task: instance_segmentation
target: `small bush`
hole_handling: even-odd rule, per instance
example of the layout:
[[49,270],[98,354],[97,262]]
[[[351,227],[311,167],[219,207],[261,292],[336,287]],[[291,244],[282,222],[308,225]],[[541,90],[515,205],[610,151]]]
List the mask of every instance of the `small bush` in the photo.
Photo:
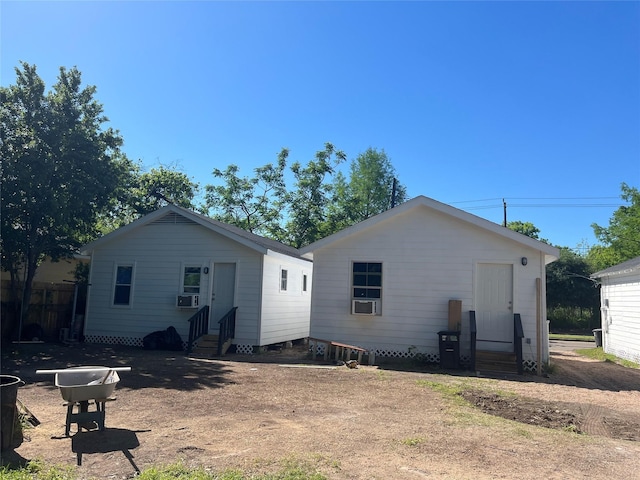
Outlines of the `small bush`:
[[600,320],[598,316],[598,312],[590,308],[570,307],[554,307],[548,309],[547,316],[550,323],[550,330],[554,332],[590,333],[595,328],[600,327]]

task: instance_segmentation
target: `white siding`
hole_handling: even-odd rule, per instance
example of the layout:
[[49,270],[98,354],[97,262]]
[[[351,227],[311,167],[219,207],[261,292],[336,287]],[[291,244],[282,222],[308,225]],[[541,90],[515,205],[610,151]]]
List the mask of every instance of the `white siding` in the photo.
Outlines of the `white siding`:
[[[273,253],[264,258],[264,273],[262,293],[262,313],[260,346],[308,337],[309,333],[312,272],[313,268],[311,262]],[[280,288],[281,269],[287,270],[287,290],[283,292]],[[307,292],[303,291],[303,275],[307,275]]]
[[[243,340],[249,343],[256,342],[258,338],[258,319],[262,255],[196,224],[153,223],[135,229],[110,241],[93,252],[89,295],[84,335],[100,340],[111,340],[125,338],[141,338],[152,332],[174,326],[186,342],[188,338],[188,319],[196,310],[175,308],[176,295],[180,293],[181,268],[184,263],[203,265],[211,268],[213,262],[234,262],[238,264],[236,299],[238,308],[237,329]],[[113,293],[113,272],[117,263],[135,263],[135,277],[133,281],[133,301],[129,307],[112,307]],[[202,276],[200,305],[208,304],[210,274]]]
[[[375,350],[379,353],[415,352],[438,354],[438,331],[448,327],[448,300],[454,299],[462,300],[463,318],[461,351],[469,351],[469,310],[474,310],[474,282],[477,263],[506,263],[514,266],[514,312],[522,315],[526,338],[532,339],[530,344],[524,344],[525,359],[536,360],[536,278],[540,277],[544,285],[544,262],[540,252],[464,222],[426,208],[418,208],[393,216],[365,231],[359,232],[314,251],[314,285],[312,297],[311,336],[356,345]],[[383,262],[382,314],[378,316],[351,316],[351,264],[355,262]],[[522,266],[520,259],[528,256],[528,266]]]
[[603,340],[605,352],[640,364],[640,271],[630,274],[603,278],[601,292]]

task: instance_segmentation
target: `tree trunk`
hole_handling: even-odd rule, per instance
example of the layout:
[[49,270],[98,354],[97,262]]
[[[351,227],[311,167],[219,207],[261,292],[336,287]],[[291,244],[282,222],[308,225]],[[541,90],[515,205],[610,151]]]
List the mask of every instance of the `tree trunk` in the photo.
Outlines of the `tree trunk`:
[[24,281],[22,298],[18,334],[18,341],[21,341],[22,330],[29,317],[28,318],[31,300],[33,281],[38,265],[38,255],[31,252],[28,253],[26,275]]

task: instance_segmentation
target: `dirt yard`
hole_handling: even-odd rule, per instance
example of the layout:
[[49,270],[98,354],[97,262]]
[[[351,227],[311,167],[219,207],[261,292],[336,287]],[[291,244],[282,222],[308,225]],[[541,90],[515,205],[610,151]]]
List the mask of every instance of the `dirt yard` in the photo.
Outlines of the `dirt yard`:
[[[248,473],[264,473],[279,470],[285,462],[294,461],[310,465],[330,479],[519,478],[523,479],[612,478],[640,478],[640,371],[585,359],[571,352],[553,354],[554,372],[547,378],[533,376],[493,377],[471,375],[467,372],[445,374],[433,369],[405,365],[361,366],[355,369],[309,361],[304,347],[252,356],[229,355],[222,360],[191,358],[172,352],[150,352],[132,348],[83,345],[69,347],[42,344],[3,348],[2,373],[20,376],[27,384],[19,389],[19,398],[42,424],[26,431],[21,446],[3,454],[3,462],[18,462],[38,458],[55,464],[76,465],[80,478],[125,479],[150,466],[183,461],[188,465],[200,465],[216,471],[237,467]],[[81,431],[72,425],[71,437],[64,437],[65,407],[51,375],[35,375],[35,369],[63,368],[78,365],[132,366],[132,372],[123,374],[116,390],[117,401],[106,404],[106,431]],[[468,403],[451,392],[462,390]]]

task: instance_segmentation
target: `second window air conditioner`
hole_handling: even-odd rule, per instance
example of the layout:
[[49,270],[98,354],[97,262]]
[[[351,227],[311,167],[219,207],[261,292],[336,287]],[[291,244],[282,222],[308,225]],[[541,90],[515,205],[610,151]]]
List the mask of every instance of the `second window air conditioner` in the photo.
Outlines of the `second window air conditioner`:
[[352,314],[357,315],[377,315],[379,312],[379,305],[377,300],[352,300]]

